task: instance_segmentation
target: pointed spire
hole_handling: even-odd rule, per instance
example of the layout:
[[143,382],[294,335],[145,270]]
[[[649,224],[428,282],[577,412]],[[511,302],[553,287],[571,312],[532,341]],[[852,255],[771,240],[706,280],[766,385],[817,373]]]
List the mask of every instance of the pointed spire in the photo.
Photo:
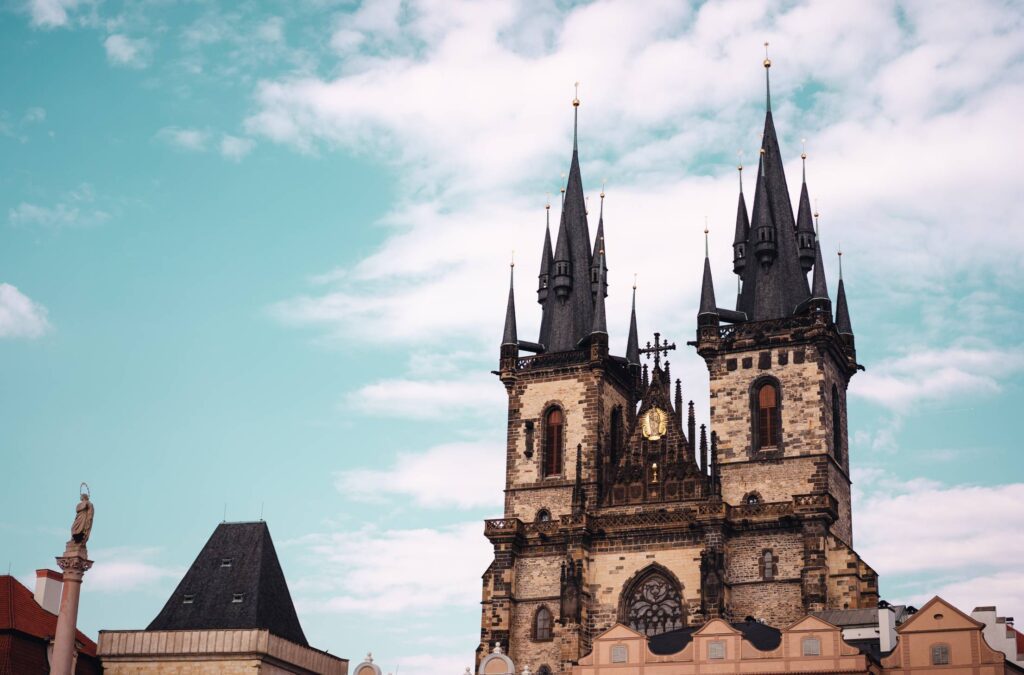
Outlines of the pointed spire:
[[553,263],[553,256],[550,229],[550,202],[545,204],[546,218],[546,222],[544,242],[542,248],[541,262],[540,267],[538,289],[538,302],[543,305],[548,295],[548,291],[550,283],[550,274]]
[[575,81],[574,86],[575,94],[572,102],[574,109],[574,121],[573,144],[573,151],[577,153],[578,149],[577,135],[578,127],[578,111],[580,104],[580,100],[578,96],[579,81]]
[[694,449],[696,439],[695,436],[696,431],[695,412],[695,406],[693,401],[691,400],[688,405],[687,439],[691,449]]
[[636,281],[634,280],[630,323],[627,343],[626,354],[627,365],[638,366],[640,362],[636,313]]
[[642,369],[642,385],[645,390],[649,387],[649,371],[648,364],[644,362]]
[[700,438],[699,445],[702,462],[702,467],[705,473],[706,474],[710,475],[708,448],[706,428],[706,425],[702,424],[700,426]]
[[675,387],[675,393],[674,404],[677,420],[681,428],[682,427],[683,419],[683,406],[682,399],[681,380],[676,378]]
[[839,263],[839,280],[837,292],[836,313],[835,322],[837,330],[840,335],[846,335],[853,336],[853,332],[849,312],[842,273],[842,253],[840,249],[838,253]]
[[603,334],[607,335],[607,329],[605,303],[606,289],[606,276],[603,258],[604,254],[603,241],[599,241],[599,278],[598,287],[594,304],[594,317],[591,331],[591,335],[598,334]]
[[815,258],[811,296],[811,300],[824,301],[830,304],[824,267],[821,254],[820,243],[816,241],[815,246]]
[[502,345],[518,345],[514,296],[514,259],[510,264],[510,283],[505,320]]
[[[708,252],[708,229],[705,225],[705,256],[698,321],[702,325],[705,323],[716,324],[718,320],[718,312],[714,292],[712,276]],[[702,320],[702,316],[707,318]]]
[[741,275],[747,263],[747,256],[746,245],[749,235],[750,225],[742,187],[742,173],[743,167],[741,163],[737,168],[739,176],[739,193],[733,246],[734,252],[733,269],[735,274]]
[[[600,194],[600,212],[598,228],[594,244],[594,255],[591,264],[591,278],[592,292],[596,302],[602,269],[605,276],[605,284],[607,284],[607,268],[606,249],[604,234],[603,215],[603,205],[605,196],[604,186]],[[599,256],[597,252],[600,249],[604,250],[604,256]],[[607,285],[604,290],[604,297],[607,297]]]
[[711,485],[713,494],[717,495],[721,495],[721,486],[720,469],[718,459],[718,439],[717,432],[711,431],[711,472],[712,478]]
[[769,72],[771,65],[771,61],[768,55],[769,42],[765,41],[764,45],[765,49],[765,58],[763,62],[766,78],[766,111],[770,113],[771,109],[770,83]]
[[806,164],[807,152],[802,150],[801,154],[803,178],[798,206],[797,227],[797,237],[801,269],[806,274],[814,264],[816,238],[806,180]]

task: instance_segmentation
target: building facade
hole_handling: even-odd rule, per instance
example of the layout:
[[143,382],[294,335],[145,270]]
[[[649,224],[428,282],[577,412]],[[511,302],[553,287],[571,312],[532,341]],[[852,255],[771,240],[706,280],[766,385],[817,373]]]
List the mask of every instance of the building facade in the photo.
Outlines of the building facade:
[[595,237],[591,239],[575,129],[572,155],[554,247],[550,227],[545,232],[537,292],[543,318],[536,343],[518,339],[514,296],[510,287],[498,372],[508,394],[505,503],[503,517],[484,523],[495,557],[483,576],[481,637],[477,665],[497,643],[518,666],[544,673],[564,672],[592,649],[594,638],[619,622],[644,636],[701,625],[712,619],[737,620],[749,616],[782,628],[815,611],[877,606],[877,575],[853,548],[846,407],[846,387],[858,368],[844,285],[840,279],[833,313],[805,178],[794,218],[769,98],[751,218],[740,186],[732,265],[741,283],[734,310],[717,306],[709,258],[706,254],[694,346],[711,374],[709,424],[698,427],[693,403],[684,406],[681,382],[672,378],[669,356],[676,347],[657,335],[641,349],[636,322],[636,292],[624,356],[610,353],[605,312],[609,269],[602,204]]

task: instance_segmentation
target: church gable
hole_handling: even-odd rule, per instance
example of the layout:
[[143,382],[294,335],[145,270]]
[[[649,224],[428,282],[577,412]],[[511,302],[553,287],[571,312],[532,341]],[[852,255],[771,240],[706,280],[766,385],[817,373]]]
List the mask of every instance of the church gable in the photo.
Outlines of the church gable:
[[898,629],[899,634],[907,634],[937,631],[982,629],[983,625],[947,602],[939,596],[935,596],[930,600],[911,618]]
[[782,631],[787,633],[809,631],[834,630],[838,630],[837,627],[815,616],[806,616]]

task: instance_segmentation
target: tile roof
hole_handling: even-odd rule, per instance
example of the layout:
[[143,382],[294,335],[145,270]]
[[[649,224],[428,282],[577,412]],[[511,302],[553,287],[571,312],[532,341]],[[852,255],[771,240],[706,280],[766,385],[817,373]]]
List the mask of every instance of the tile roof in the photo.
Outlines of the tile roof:
[[[46,611],[35,601],[33,592],[12,576],[3,574],[0,578],[0,631],[16,631],[37,638],[48,640],[54,636],[58,616]],[[93,657],[96,653],[96,644],[79,630],[76,637],[82,646],[81,651]]]
[[252,628],[267,629],[277,636],[304,646],[308,645],[300,624],[266,522],[220,523],[159,614],[148,626],[148,630],[186,630]]

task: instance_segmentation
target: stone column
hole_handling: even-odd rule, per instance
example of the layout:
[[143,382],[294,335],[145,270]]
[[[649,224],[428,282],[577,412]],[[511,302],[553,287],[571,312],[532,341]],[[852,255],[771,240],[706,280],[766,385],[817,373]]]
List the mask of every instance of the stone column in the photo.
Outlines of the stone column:
[[57,563],[63,572],[63,586],[51,660],[50,675],[74,675],[75,649],[77,630],[77,618],[82,580],[85,572],[91,568],[93,561],[89,560],[85,544],[69,541],[63,556],[55,558]]

